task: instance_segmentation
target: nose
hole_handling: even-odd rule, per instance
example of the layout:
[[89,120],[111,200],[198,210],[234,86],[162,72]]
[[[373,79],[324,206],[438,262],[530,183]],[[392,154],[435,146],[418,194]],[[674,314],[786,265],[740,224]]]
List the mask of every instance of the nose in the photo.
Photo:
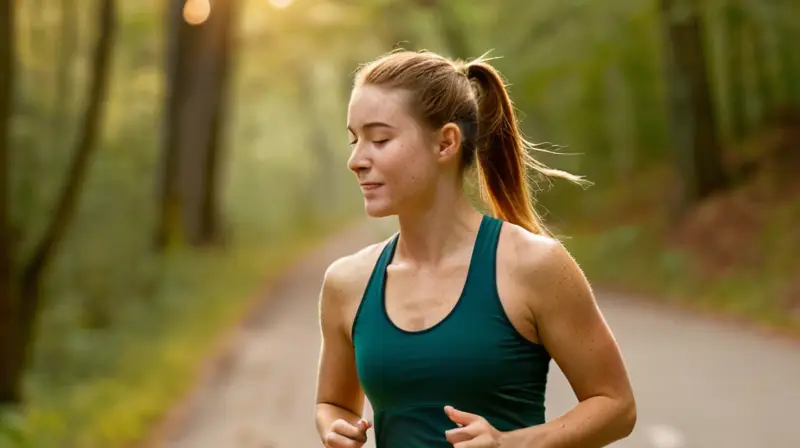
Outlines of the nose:
[[371,166],[369,158],[363,146],[358,144],[353,146],[353,149],[350,156],[348,160],[348,168],[352,171],[357,174],[366,170]]

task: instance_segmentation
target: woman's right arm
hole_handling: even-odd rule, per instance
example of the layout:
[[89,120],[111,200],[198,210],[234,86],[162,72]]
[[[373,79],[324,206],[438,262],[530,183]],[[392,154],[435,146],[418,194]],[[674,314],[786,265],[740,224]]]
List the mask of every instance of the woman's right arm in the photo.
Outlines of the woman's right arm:
[[353,314],[353,288],[348,287],[355,279],[348,278],[347,259],[340,259],[332,264],[325,273],[320,295],[319,312],[322,339],[317,384],[316,415],[316,427],[323,442],[330,431],[334,422],[341,419],[357,427],[363,411],[365,398],[357,376],[353,346],[348,335],[350,324],[349,314]]

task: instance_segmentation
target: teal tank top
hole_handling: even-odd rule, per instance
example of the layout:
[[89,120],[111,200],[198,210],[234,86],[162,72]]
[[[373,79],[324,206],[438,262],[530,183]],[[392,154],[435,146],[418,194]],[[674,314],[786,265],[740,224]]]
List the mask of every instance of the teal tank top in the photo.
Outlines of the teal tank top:
[[496,287],[496,254],[502,221],[485,215],[481,221],[464,288],[456,305],[448,316],[429,329],[411,332],[399,328],[389,319],[384,302],[386,269],[392,260],[399,235],[395,235],[384,248],[375,266],[354,320],[352,333],[357,371],[361,385],[374,410],[375,439],[377,448],[452,448],[445,438],[445,431],[457,427],[444,412],[445,405],[482,416],[499,431],[507,431],[542,424],[545,420],[545,388],[551,357],[542,345],[529,342],[513,327],[502,306]]

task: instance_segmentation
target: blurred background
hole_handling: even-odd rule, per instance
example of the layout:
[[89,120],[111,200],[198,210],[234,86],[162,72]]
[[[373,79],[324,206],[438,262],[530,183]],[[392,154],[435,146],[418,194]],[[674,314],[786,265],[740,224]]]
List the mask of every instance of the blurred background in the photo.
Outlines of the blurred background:
[[[794,332],[800,328],[800,188],[800,3],[793,0],[611,0],[600,2],[580,0],[213,0],[122,1],[118,0],[0,0],[0,406],[0,446],[116,448],[142,441],[192,386],[201,362],[263,295],[256,292],[304,257],[364,221],[360,193],[347,168],[346,104],[356,66],[401,45],[470,60],[488,51],[507,78],[527,136],[545,150],[535,156],[551,166],[584,175],[595,184],[586,190],[567,183],[538,182],[537,206],[599,289],[707,310]],[[299,276],[309,331],[315,333],[315,299],[324,265]],[[316,340],[311,338],[301,350],[309,371],[314,369]],[[280,446],[221,443],[206,446]],[[362,243],[379,241],[378,230]]]

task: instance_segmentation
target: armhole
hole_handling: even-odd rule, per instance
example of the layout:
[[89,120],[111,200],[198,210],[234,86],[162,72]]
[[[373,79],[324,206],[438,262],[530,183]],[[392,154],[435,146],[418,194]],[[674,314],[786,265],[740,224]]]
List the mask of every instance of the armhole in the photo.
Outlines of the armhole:
[[494,286],[494,297],[501,317],[509,329],[520,342],[526,345],[542,351],[550,356],[542,342],[536,342],[532,341],[522,334],[518,328],[514,324],[509,316],[507,311],[500,296],[498,281],[499,277],[497,274],[499,267],[500,269],[499,262],[500,258],[498,255],[502,233],[505,228],[507,223],[501,221],[500,227],[497,233],[497,240],[495,249]]
[[351,325],[350,338],[351,336],[351,345],[355,347],[355,330],[365,302],[368,294],[379,269],[382,260],[387,250],[398,235],[396,232],[391,238],[387,239],[383,246],[377,259],[376,260],[371,273],[362,293],[362,295]]

